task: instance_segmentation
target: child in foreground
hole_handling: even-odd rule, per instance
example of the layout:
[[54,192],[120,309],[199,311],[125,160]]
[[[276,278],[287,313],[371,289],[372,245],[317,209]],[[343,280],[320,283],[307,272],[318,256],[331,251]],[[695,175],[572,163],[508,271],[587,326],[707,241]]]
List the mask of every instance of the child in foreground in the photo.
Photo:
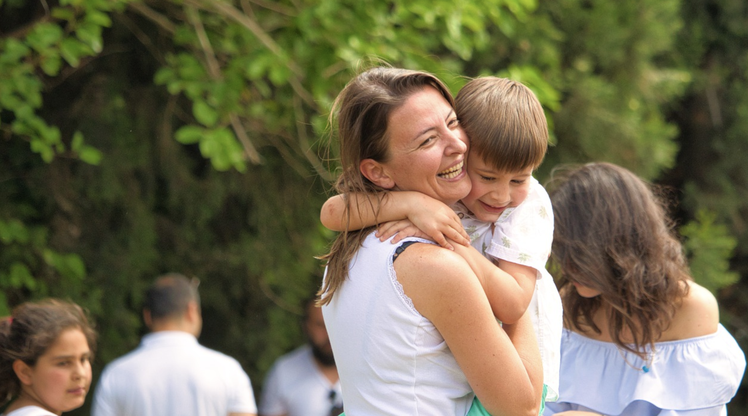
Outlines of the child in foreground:
[[[321,209],[321,221],[328,228],[336,231],[356,229],[379,224],[378,236],[383,240],[395,235],[393,244],[407,236],[419,234],[418,230],[439,244],[455,250],[465,258],[479,277],[495,315],[501,322],[514,323],[530,308],[543,362],[545,400],[555,400],[558,396],[558,376],[562,322],[561,301],[553,279],[544,267],[550,254],[553,232],[553,216],[550,201],[544,189],[531,174],[541,164],[547,148],[548,130],[542,107],[533,93],[521,83],[494,77],[471,79],[456,96],[456,112],[462,126],[470,140],[470,150],[467,169],[472,185],[471,193],[452,208],[418,192],[389,192],[383,198],[382,209],[375,213],[370,207],[376,206],[363,195],[340,195],[330,198]],[[354,206],[350,224],[342,223],[345,202],[344,198],[351,198]],[[460,246],[469,242],[476,249]],[[447,239],[461,243],[453,245]]]
[[3,416],[58,416],[83,405],[92,379],[91,361],[96,339],[96,335],[82,309],[73,303],[50,299],[36,303],[28,302],[15,308],[11,316],[0,320],[0,396],[0,408]]
[[629,170],[609,163],[591,163],[571,170],[555,171],[550,194],[555,213],[555,231],[552,262],[557,268],[564,308],[565,327],[562,345],[560,399],[546,408],[544,415],[693,416],[727,415],[727,404],[735,395],[741,384],[746,364],[744,353],[736,341],[719,322],[719,307],[712,293],[693,281],[680,242],[662,201],[648,184]]

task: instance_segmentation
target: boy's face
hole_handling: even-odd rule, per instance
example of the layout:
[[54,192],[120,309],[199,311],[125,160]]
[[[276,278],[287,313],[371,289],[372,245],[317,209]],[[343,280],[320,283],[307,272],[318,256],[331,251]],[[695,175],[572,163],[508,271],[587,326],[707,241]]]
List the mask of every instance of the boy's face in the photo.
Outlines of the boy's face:
[[518,206],[525,200],[529,192],[533,168],[529,167],[518,172],[504,172],[496,170],[492,165],[488,164],[480,157],[471,151],[468,160],[468,172],[472,185],[471,192],[460,201],[473,213],[478,220],[492,223],[496,221],[506,208]]

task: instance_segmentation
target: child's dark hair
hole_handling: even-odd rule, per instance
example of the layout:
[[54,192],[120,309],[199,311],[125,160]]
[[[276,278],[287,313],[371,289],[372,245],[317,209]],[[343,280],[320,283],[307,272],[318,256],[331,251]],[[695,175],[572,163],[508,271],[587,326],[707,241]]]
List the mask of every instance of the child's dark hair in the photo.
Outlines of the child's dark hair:
[[38,358],[43,355],[63,331],[70,329],[80,329],[86,338],[91,354],[95,352],[97,336],[82,308],[76,304],[55,299],[48,299],[37,302],[26,302],[14,308],[10,317],[0,318],[0,407],[13,397],[20,393],[20,382],[13,369],[14,360],[20,360],[30,366],[34,366]]
[[[652,187],[630,171],[610,163],[591,163],[570,171],[563,171],[557,186],[557,169],[549,186],[554,215],[554,232],[552,258],[560,273],[559,286],[563,302],[565,327],[585,332],[590,331],[602,333],[593,320],[594,313],[608,304],[608,331],[615,344],[644,358],[645,346],[652,346],[669,326],[677,304],[688,292],[688,285],[684,283],[691,279],[681,245],[673,230],[673,226],[662,201],[654,192]],[[599,297],[583,298],[570,283],[574,282],[600,292]]]
[[521,83],[504,78],[490,77],[481,77],[469,81],[459,92],[455,99],[455,110],[462,126],[470,140],[471,153],[475,153],[499,171],[510,172],[518,172],[529,167],[536,168],[542,163],[547,149],[549,137],[546,118],[542,106],[532,91]]

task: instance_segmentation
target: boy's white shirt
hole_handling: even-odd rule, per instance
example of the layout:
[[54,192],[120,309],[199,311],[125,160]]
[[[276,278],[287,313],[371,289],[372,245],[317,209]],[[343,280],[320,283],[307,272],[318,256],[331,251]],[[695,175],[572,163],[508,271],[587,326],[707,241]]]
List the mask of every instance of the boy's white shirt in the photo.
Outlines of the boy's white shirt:
[[464,228],[468,234],[474,247],[490,259],[495,258],[531,267],[537,270],[537,280],[534,293],[528,309],[532,314],[532,319],[539,345],[544,371],[544,383],[548,389],[545,401],[554,401],[558,399],[559,385],[560,351],[562,328],[562,308],[560,296],[552,277],[544,267],[550,255],[553,235],[553,213],[550,199],[546,191],[535,178],[531,178],[530,190],[525,200],[516,207],[505,209],[496,222],[492,224],[475,219],[461,202],[456,203],[453,207],[460,217]]

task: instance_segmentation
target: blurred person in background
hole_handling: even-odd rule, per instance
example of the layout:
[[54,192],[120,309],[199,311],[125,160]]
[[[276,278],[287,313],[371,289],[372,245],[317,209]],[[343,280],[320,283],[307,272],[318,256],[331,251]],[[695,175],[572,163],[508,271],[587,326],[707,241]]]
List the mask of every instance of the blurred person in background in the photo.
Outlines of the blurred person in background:
[[92,416],[252,416],[258,413],[250,380],[236,359],[200,345],[197,340],[202,328],[202,320],[197,279],[191,280],[182,275],[173,273],[159,277],[147,291],[143,312],[143,318],[151,333],[144,336],[139,347],[133,351],[107,365],[95,390]]
[[263,388],[259,409],[259,415],[264,416],[338,416],[342,411],[342,398],[338,373],[321,310],[315,303],[316,296],[307,300],[304,305],[304,313],[302,326],[307,343],[277,359],[267,376]]

